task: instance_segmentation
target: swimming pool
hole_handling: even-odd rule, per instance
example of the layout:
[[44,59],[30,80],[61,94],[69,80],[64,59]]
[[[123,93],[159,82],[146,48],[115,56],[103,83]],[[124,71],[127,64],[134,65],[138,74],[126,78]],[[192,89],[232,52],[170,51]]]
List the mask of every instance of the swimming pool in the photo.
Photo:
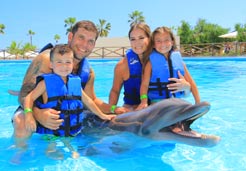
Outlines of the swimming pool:
[[[29,149],[20,156],[21,164],[15,165],[10,162],[14,155],[18,154],[16,150],[9,148],[13,142],[11,137],[13,129],[10,120],[14,110],[18,107],[17,97],[9,95],[7,89],[19,89],[27,67],[30,61],[0,61],[0,123],[1,127],[0,138],[0,170],[87,170],[96,170],[120,171],[131,170],[142,171],[155,170],[200,171],[215,170],[213,171],[245,170],[246,166],[246,147],[245,149],[246,135],[245,127],[246,121],[246,109],[245,105],[246,99],[246,58],[186,58],[185,61],[190,71],[198,86],[202,100],[207,101],[211,103],[211,109],[208,113],[193,124],[193,129],[208,134],[214,134],[219,136],[223,139],[216,147],[210,148],[204,148],[196,147],[180,144],[143,144],[141,138],[125,133],[109,133],[105,138],[97,134],[92,136],[82,136],[74,139],[74,145],[82,147],[88,144],[95,144],[102,149],[102,153],[97,155],[87,156],[81,155],[80,159],[72,159],[67,149],[60,143],[60,148],[64,150],[65,156],[65,160],[56,160],[50,159],[45,156],[44,151],[47,145],[47,141],[41,139],[40,135],[34,135],[29,142]],[[109,60],[89,60],[96,74],[95,88],[97,96],[108,102],[108,95],[112,84],[113,68],[119,59]],[[118,154],[111,153],[107,148],[110,143],[115,140],[121,141],[132,148]],[[194,103],[191,95],[187,100]],[[123,104],[121,99],[120,104]]]

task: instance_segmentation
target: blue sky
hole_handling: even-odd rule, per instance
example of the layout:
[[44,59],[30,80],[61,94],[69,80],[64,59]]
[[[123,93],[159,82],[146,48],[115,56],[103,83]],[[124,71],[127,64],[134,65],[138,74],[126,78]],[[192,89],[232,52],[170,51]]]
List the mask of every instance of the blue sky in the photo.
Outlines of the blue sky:
[[127,36],[129,28],[129,14],[136,10],[142,12],[145,17],[146,21],[150,26],[152,30],[159,26],[165,25],[169,27],[173,26],[175,27],[180,26],[182,20],[187,21],[191,26],[195,25],[199,18],[204,19],[208,22],[219,25],[232,31],[234,30],[234,25],[237,23],[246,24],[246,0],[206,0],[202,1],[198,0],[173,0],[169,1],[161,0],[120,0],[122,1],[114,0],[59,0],[1,0],[0,11],[0,23],[5,25],[5,34],[0,34],[0,49],[4,49],[10,45],[12,41],[15,41],[22,44],[29,42],[28,30],[34,31],[33,44],[40,48],[49,42],[54,43],[54,35],[58,34],[61,38],[59,42],[63,44],[67,42],[66,28],[64,26],[64,20],[70,17],[74,17],[78,20],[91,20],[97,24],[99,19],[105,19],[106,21],[111,23],[111,30],[108,37],[120,37]]

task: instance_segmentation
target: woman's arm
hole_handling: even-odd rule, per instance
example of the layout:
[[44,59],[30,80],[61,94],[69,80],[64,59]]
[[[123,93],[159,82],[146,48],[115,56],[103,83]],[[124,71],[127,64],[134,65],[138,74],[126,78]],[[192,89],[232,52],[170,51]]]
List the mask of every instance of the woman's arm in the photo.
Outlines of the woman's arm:
[[112,105],[117,105],[119,97],[123,83],[124,79],[123,78],[124,72],[128,72],[126,71],[124,71],[124,61],[122,60],[119,62],[118,62],[114,69],[114,76],[113,83],[109,96],[109,104]]
[[135,109],[138,110],[139,110],[147,107],[148,105],[148,95],[147,97],[149,85],[152,69],[152,67],[150,61],[148,61],[145,66],[141,84],[140,91],[140,96],[141,102],[137,108]]

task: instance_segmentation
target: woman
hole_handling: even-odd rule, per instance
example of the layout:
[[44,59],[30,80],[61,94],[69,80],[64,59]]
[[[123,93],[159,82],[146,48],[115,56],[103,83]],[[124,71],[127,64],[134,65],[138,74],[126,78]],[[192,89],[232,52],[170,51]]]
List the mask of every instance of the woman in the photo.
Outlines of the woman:
[[115,67],[114,72],[114,78],[113,85],[110,92],[109,100],[109,104],[112,104],[111,111],[113,114],[115,109],[118,101],[122,86],[124,87],[124,103],[123,107],[128,111],[134,110],[141,102],[140,97],[140,88],[142,75],[142,71],[148,59],[149,54],[151,50],[150,45],[151,35],[151,31],[149,27],[146,23],[138,23],[131,25],[128,35],[131,45],[131,49],[126,52],[126,57],[119,61]]

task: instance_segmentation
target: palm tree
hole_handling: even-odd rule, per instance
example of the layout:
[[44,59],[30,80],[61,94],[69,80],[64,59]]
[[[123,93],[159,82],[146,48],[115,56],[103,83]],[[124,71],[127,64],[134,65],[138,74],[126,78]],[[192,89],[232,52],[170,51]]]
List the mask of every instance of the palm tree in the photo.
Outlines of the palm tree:
[[142,12],[136,10],[134,11],[130,14],[129,13],[130,20],[128,20],[128,23],[130,23],[130,25],[135,24],[133,23],[145,22],[145,17],[144,17]]
[[102,37],[107,37],[109,32],[111,29],[111,24],[110,23],[106,23],[106,20],[102,19],[99,19],[99,25],[98,23],[97,28],[99,32],[99,36]]
[[15,58],[18,59],[20,54],[21,54],[21,48],[20,50],[21,43],[17,43],[16,41],[12,41],[10,46],[6,48],[8,49],[7,50],[10,54],[15,55]]
[[66,32],[66,36],[72,29],[72,28],[76,21],[76,18],[74,17],[70,17],[64,20],[65,24],[64,27],[68,27]]
[[[28,58],[31,54],[32,56],[32,52],[33,54],[36,49],[36,46],[31,45],[30,43],[27,43],[23,45],[22,48],[19,49],[20,56],[21,54],[23,58]],[[28,53],[29,51],[29,55]]]
[[60,39],[60,37],[57,33],[56,35],[55,33],[54,38],[56,42],[56,45]]
[[5,25],[4,24],[0,24],[0,34],[4,34]]
[[29,29],[28,34],[30,37],[30,43],[32,46],[32,36],[35,35],[35,31],[34,33],[31,29],[30,31]]

